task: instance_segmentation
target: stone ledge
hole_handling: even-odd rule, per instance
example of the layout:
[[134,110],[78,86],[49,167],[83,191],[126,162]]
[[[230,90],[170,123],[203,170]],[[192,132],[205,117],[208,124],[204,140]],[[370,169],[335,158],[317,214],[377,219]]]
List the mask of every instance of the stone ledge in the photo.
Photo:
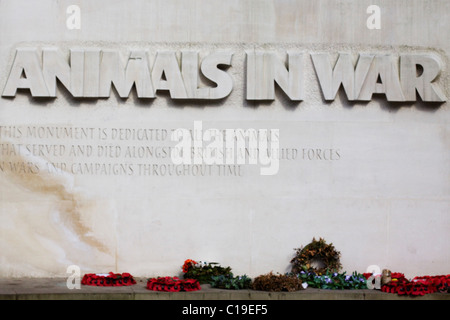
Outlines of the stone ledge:
[[0,300],[161,300],[267,300],[417,300],[450,300],[450,294],[442,293],[436,293],[415,297],[386,293],[376,290],[326,290],[310,288],[294,292],[268,292],[252,290],[225,290],[212,288],[208,285],[202,285],[202,290],[191,292],[157,292],[146,289],[146,279],[137,279],[137,284],[132,286],[118,287],[98,287],[82,285],[80,289],[68,289],[66,285],[66,279],[56,279],[31,278],[27,279],[0,279]]

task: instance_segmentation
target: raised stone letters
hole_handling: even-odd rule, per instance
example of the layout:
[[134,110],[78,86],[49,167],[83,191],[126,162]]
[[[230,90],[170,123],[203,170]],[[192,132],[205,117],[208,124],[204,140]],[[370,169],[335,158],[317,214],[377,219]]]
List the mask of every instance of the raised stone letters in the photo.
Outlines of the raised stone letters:
[[128,98],[134,83],[137,92],[137,96],[143,98],[155,98],[154,89],[150,75],[150,70],[147,59],[146,52],[142,51],[133,51],[130,54],[126,62],[117,51],[111,50],[106,50],[102,52],[102,57],[100,65],[99,94],[100,97],[109,97],[111,92],[112,83],[121,98]]
[[[325,100],[334,100],[340,87],[344,88],[348,101],[371,101],[373,94],[385,94],[387,101],[416,101],[416,89],[423,101],[440,102],[447,101],[445,96],[435,81],[440,74],[440,64],[435,56],[428,54],[403,54],[398,58],[388,54],[360,54],[356,67],[353,63],[351,55],[347,53],[340,53],[333,67],[328,53],[315,53],[311,55],[315,69]],[[417,76],[417,66],[422,66],[422,74]]]
[[362,64],[359,64],[357,69],[355,72],[351,55],[345,53],[339,55],[334,67],[331,65],[331,61],[328,54],[324,53],[313,53],[311,56],[320,83],[325,100],[334,100],[341,85],[343,86],[348,100],[355,100],[355,73],[359,74],[363,73],[363,78],[367,73],[367,67],[362,70]]
[[[183,69],[181,70],[175,51],[158,51],[151,69],[147,51],[131,51],[125,59],[118,51],[94,49],[76,49],[70,50],[70,57],[68,61],[57,48],[42,48],[42,65],[37,48],[17,48],[12,68],[3,92],[2,96],[15,96],[18,89],[29,89],[32,95],[36,97],[55,97],[58,79],[74,97],[81,97],[102,98],[110,96],[112,86],[114,86],[120,97],[124,98],[128,97],[134,84],[139,98],[154,98],[157,90],[165,90],[169,92],[172,99],[221,99],[227,96],[232,90],[232,80],[228,74],[218,67],[223,65],[227,66],[231,65],[232,53],[224,52],[215,52],[204,58],[202,62],[198,64],[198,53],[192,52],[183,54],[181,59],[186,56],[186,61],[182,61]],[[199,69],[203,76],[214,83],[214,87],[198,88]]]
[[[125,55],[118,50],[102,49],[70,49],[68,58],[57,48],[42,48],[42,54],[35,48],[18,48],[8,77],[2,95],[8,97],[16,96],[17,89],[28,89],[33,97],[56,97],[57,80],[75,97],[106,98],[110,96],[112,86],[121,98],[128,98],[134,85],[138,98],[155,98],[158,91],[168,91],[172,99],[199,99],[216,100],[226,98],[233,91],[233,78],[224,68],[231,67],[233,52],[223,51],[211,52],[200,59],[200,52],[193,50],[182,50],[178,52],[171,50],[159,50],[151,56],[147,50],[133,50]],[[385,53],[361,53],[355,58],[353,54],[344,52],[332,59],[330,53],[310,53],[311,59],[324,99],[328,101],[334,100],[341,87],[349,101],[370,101],[374,94],[384,96],[387,101],[416,101],[418,96],[422,101],[439,102],[446,101],[446,97],[437,82],[442,68],[439,58],[433,54],[423,53],[419,54],[409,53],[396,55]],[[287,49],[283,55],[273,51],[246,50],[245,54],[246,58],[246,100],[274,100],[276,84],[292,101],[304,100],[304,79],[310,79],[305,74],[305,53]]]
[[16,51],[15,59],[2,95],[5,96],[15,96],[17,89],[29,89],[33,97],[48,97],[50,95],[45,82],[39,57],[36,49],[32,48],[18,48]]
[[406,101],[416,101],[416,90],[423,101],[446,101],[446,98],[440,87],[434,82],[440,74],[441,68],[440,63],[436,56],[429,54],[425,55],[421,54],[405,54],[400,57],[400,74],[402,87],[404,95]]
[[292,101],[303,100],[303,53],[288,52],[288,69],[284,64],[284,62],[277,57],[275,53],[271,52],[263,52],[247,51],[247,99],[252,100],[274,100],[275,94],[274,82],[276,82]]
[[394,57],[390,55],[375,55],[373,58],[366,76],[362,84],[357,100],[364,101],[371,101],[373,93],[380,94],[385,94],[387,101],[404,101],[404,97],[401,88],[399,76],[398,66]]

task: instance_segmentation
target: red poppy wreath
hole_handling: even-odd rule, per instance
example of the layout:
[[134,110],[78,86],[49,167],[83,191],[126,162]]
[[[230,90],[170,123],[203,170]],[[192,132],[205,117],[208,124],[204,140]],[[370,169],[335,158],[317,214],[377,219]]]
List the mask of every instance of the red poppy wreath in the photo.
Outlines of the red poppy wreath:
[[128,286],[136,284],[136,282],[132,275],[128,273],[121,273],[123,274],[110,272],[107,274],[96,274],[92,273],[84,275],[81,282],[83,285],[100,286]]
[[158,277],[149,279],[148,278],[147,285],[147,289],[155,291],[175,292],[184,291],[193,291],[200,290],[201,288],[198,280],[194,279],[186,279],[182,280],[177,277]]
[[400,295],[422,296],[429,293],[440,292],[449,292],[450,286],[450,275],[431,276],[415,277],[410,281],[406,279],[402,273],[392,273],[392,280],[388,283],[382,286],[380,291],[391,293],[396,293]]

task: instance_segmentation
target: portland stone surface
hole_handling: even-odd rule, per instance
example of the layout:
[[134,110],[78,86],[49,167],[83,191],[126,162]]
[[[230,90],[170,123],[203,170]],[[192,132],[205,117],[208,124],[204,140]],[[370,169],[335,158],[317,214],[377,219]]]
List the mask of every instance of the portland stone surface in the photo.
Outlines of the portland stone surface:
[[345,272],[363,272],[373,264],[409,276],[447,274],[450,263],[450,86],[449,59],[450,4],[447,0],[378,1],[380,28],[370,27],[372,1],[202,1],[100,1],[0,0],[0,277],[65,277],[68,266],[78,265],[83,273],[128,272],[138,277],[179,275],[185,259],[219,262],[233,268],[233,273],[254,276],[272,271],[282,273],[290,271],[295,249],[321,237],[338,249]]

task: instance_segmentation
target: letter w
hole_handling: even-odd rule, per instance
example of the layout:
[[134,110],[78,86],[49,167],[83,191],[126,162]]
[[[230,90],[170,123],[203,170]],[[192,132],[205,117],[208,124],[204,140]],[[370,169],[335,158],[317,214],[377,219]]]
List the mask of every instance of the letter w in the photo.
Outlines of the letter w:
[[340,53],[334,67],[331,64],[329,54],[323,53],[312,53],[311,56],[314,66],[325,100],[334,100],[341,85],[342,85],[349,101],[355,100],[359,96],[360,87],[359,83],[364,80],[369,69],[372,58],[368,59],[360,59],[355,70],[351,55],[347,53]]

